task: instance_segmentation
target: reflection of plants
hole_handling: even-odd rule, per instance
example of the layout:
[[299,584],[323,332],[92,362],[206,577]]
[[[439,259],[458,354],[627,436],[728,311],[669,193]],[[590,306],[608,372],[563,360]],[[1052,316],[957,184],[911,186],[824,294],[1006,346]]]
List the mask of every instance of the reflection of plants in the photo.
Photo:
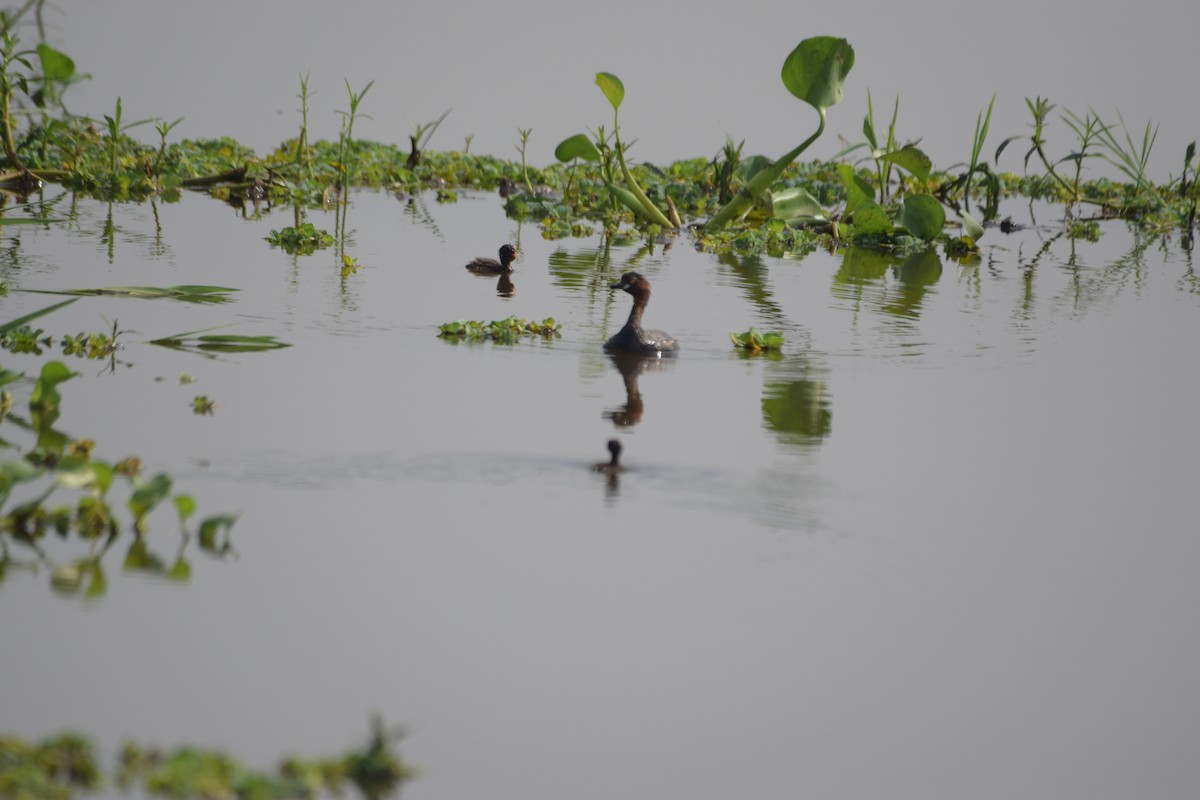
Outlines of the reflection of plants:
[[758,353],[768,351],[780,351],[784,342],[784,338],[781,332],[770,332],[760,333],[755,327],[751,327],[743,333],[732,332],[729,334],[734,346],[751,353]]
[[553,318],[547,318],[540,323],[511,316],[505,319],[488,322],[463,320],[445,323],[439,326],[439,337],[453,341],[481,341],[490,339],[499,343],[509,344],[514,343],[524,336],[539,336],[545,339],[557,338],[560,334],[561,325]]
[[[139,477],[141,460],[132,456],[115,463],[93,458],[94,443],[89,440],[73,441],[55,429],[62,401],[59,386],[77,375],[59,361],[45,362],[30,394],[28,421],[8,413],[4,419],[33,433],[36,442],[23,459],[0,461],[0,581],[10,565],[36,570],[40,565],[49,568],[52,589],[61,594],[95,598],[104,595],[108,584],[102,561],[107,551],[121,538],[124,528],[109,493],[119,478],[129,486],[125,505],[130,515],[128,526],[133,538],[126,552],[123,569],[161,576],[177,581],[187,581],[192,570],[184,551],[193,537],[187,526],[197,507],[194,499],[188,494],[172,494],[173,479],[164,472],[145,480]],[[170,498],[180,523],[182,541],[170,566],[151,551],[148,540],[149,514]],[[199,525],[195,536],[202,550],[219,557],[232,550],[227,537],[236,518],[227,514],[205,518]],[[41,545],[50,531],[65,540],[73,534],[87,546],[85,555],[65,561],[55,561]],[[25,564],[11,558],[8,541],[30,548],[37,558]],[[51,506],[48,501],[57,490],[80,492],[72,503]],[[15,488],[27,484],[33,496],[10,507],[8,503]],[[10,383],[22,377],[0,369],[0,383]]]
[[271,335],[254,336],[210,334],[204,334],[204,329],[171,335],[150,340],[151,344],[182,350],[234,353],[258,352],[289,347],[289,343],[284,342]]
[[778,433],[797,439],[803,443],[820,441],[830,434],[832,427],[832,412],[826,397],[824,381],[796,380],[769,384],[765,387],[762,402],[763,415],[770,427]]

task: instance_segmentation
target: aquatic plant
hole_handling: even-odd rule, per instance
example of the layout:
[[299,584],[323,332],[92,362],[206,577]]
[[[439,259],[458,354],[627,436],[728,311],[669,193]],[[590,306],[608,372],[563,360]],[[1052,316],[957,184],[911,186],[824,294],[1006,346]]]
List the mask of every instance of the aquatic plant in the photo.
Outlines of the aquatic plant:
[[409,169],[413,169],[421,163],[423,152],[429,141],[434,133],[452,109],[447,109],[434,121],[427,123],[414,125],[414,132],[409,137],[411,145],[411,149],[405,164]]
[[302,800],[315,797],[342,796],[347,783],[354,785],[365,799],[375,800],[395,795],[414,774],[414,768],[402,758],[395,745],[404,735],[401,730],[386,727],[378,716],[373,716],[368,741],[344,755],[312,758],[286,757],[274,772],[259,772],[224,753],[184,746],[168,751],[123,741],[113,770],[107,774],[97,759],[92,741],[82,733],[66,732],[31,743],[14,736],[0,736],[0,797],[16,799],[68,800],[80,793],[93,793],[111,786],[123,794],[163,798],[244,798],[248,800]]
[[494,320],[490,322],[465,320],[444,323],[439,326],[438,337],[453,341],[477,341],[490,340],[506,344],[514,343],[524,336],[539,336],[545,339],[557,338],[560,334],[561,326],[554,318],[547,318],[539,323],[514,316],[499,320]]
[[229,300],[228,295],[239,290],[234,288],[202,285],[181,285],[168,287],[122,286],[81,289],[49,290],[29,290],[44,294],[91,296],[110,296],[140,299],[170,299],[200,303],[221,303]]
[[746,331],[741,333],[733,332],[729,334],[734,346],[752,353],[758,353],[768,351],[780,351],[784,342],[784,338],[781,332],[766,332],[760,333],[755,327],[751,327]]
[[[191,569],[184,552],[192,537],[187,525],[197,506],[191,495],[174,493],[172,476],[161,472],[148,479],[140,478],[141,460],[133,455],[114,463],[94,457],[95,443],[89,439],[73,440],[53,427],[60,416],[62,397],[59,386],[78,376],[59,361],[44,362],[28,399],[28,420],[13,416],[11,396],[7,396],[5,415],[32,434],[35,442],[23,458],[0,461],[0,581],[9,566],[49,569],[52,590],[60,594],[94,599],[104,594],[108,584],[102,560],[122,535],[123,527],[110,495],[117,478],[123,478],[129,487],[125,505],[130,515],[129,528],[133,535],[122,565],[124,570],[160,575],[172,580],[188,580]],[[150,513],[170,498],[175,508],[183,540],[170,567],[151,552],[147,537]],[[204,518],[194,535],[201,549],[219,558],[230,551],[228,535],[237,517],[226,513]],[[64,560],[53,558],[41,543],[51,531],[65,541],[72,532],[87,545],[85,555]],[[36,560],[27,563],[14,560],[6,546],[8,539],[33,551]],[[49,498],[58,490],[79,492],[72,504],[50,505]],[[26,483],[33,495],[11,507],[7,505],[14,489]],[[14,383],[24,376],[0,369],[0,384]],[[224,540],[217,540],[223,530]]]
[[818,129],[801,144],[758,172],[737,195],[707,223],[713,226],[725,225],[742,217],[753,205],[757,196],[776,182],[786,168],[825,131],[827,109],[841,101],[844,93],[844,80],[854,65],[854,51],[845,39],[823,36],[804,40],[786,57],[781,74],[782,81],[789,92],[815,109],[819,115]]
[[313,223],[305,222],[294,227],[289,226],[279,230],[272,229],[265,238],[271,245],[279,247],[289,254],[296,255],[311,255],[318,249],[331,246],[335,241],[334,237],[326,231],[317,229]]
[[527,142],[532,132],[532,128],[528,129],[524,129],[518,128],[520,143],[516,148],[520,156],[521,162],[521,174],[527,190],[530,194],[534,194],[534,188],[528,174],[526,155]]

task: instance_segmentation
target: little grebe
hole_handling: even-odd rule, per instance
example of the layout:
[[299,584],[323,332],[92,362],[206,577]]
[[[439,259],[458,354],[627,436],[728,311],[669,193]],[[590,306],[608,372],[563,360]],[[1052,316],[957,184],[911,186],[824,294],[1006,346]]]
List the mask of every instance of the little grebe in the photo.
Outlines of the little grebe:
[[643,329],[641,323],[642,315],[651,294],[650,282],[637,272],[628,272],[623,275],[618,283],[613,284],[610,288],[622,289],[633,296],[633,306],[628,320],[623,328],[605,343],[604,350],[611,352],[624,352],[651,355],[672,354],[678,350],[678,343],[673,337],[660,330],[651,330]]
[[476,273],[487,274],[498,274],[512,271],[511,265],[518,253],[517,247],[506,244],[499,248],[499,261],[489,258],[477,258],[466,265],[466,269]]
[[619,458],[622,451],[622,446],[619,440],[615,439],[610,439],[607,445],[611,455],[610,462],[601,462],[593,465],[594,471],[613,475],[624,471],[624,467],[619,464]]

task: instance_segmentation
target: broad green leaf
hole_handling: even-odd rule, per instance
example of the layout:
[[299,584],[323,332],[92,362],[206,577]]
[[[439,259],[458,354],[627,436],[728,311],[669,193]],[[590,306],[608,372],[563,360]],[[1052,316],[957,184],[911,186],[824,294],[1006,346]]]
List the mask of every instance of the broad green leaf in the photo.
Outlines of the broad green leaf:
[[771,166],[770,159],[762,155],[753,155],[741,160],[738,164],[735,173],[739,178],[745,181],[749,181],[762,170]]
[[936,248],[926,248],[910,255],[898,269],[898,276],[903,283],[909,286],[929,286],[934,284],[940,279],[943,269],[940,257]]
[[182,494],[174,496],[173,501],[176,507],[181,522],[186,520],[195,512],[196,506],[196,502],[192,496]]
[[846,214],[853,214],[862,202],[874,202],[874,190],[865,180],[860,177],[852,166],[848,164],[838,164],[837,168],[846,190]]
[[622,83],[618,77],[610,73],[604,72],[597,72],[595,81],[611,104],[616,112],[623,101],[624,93],[624,88]]
[[912,235],[926,242],[931,241],[941,235],[945,221],[945,212],[940,202],[929,194],[920,194],[907,197],[897,209],[895,223],[909,231]]
[[56,81],[61,82],[69,80],[75,76],[75,65],[72,59],[64,53],[55,49],[44,43],[39,43],[36,49],[41,62],[43,76],[48,81]]
[[180,556],[166,574],[166,579],[176,582],[183,583],[188,581],[191,576],[191,565],[186,559]]
[[854,237],[886,235],[893,231],[893,226],[885,209],[872,199],[866,199],[857,205],[853,211],[851,232]]
[[591,139],[586,134],[577,134],[561,142],[555,150],[555,158],[564,164],[576,158],[591,162],[600,160],[601,156]]
[[844,79],[854,65],[854,50],[845,39],[826,36],[820,36],[804,40],[791,52],[784,63],[781,75],[784,85],[793,95],[820,110],[826,109],[840,102],[844,94]]
[[79,374],[69,370],[65,365],[58,361],[51,361],[44,364],[40,376],[35,385],[30,398],[30,409],[47,410],[57,408],[61,398],[56,388],[58,384],[77,376]]
[[159,473],[148,481],[139,483],[132,493],[128,501],[128,507],[139,522],[164,499],[169,495],[172,484],[172,478],[165,473]]
[[771,209],[772,217],[785,220],[791,220],[800,218],[809,219],[818,219],[826,216],[823,208],[817,200],[805,189],[798,187],[791,187],[771,194]]
[[880,160],[890,162],[908,171],[922,183],[926,181],[932,168],[931,159],[922,151],[914,145],[909,144],[900,149],[879,155]]

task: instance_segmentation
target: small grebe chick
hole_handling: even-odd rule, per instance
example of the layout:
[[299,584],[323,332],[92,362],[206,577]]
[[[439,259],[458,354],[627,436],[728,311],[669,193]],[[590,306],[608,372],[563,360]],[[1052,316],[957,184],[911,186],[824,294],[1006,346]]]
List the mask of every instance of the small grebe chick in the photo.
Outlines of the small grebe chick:
[[619,440],[614,438],[609,440],[607,446],[611,456],[609,462],[601,462],[593,465],[594,471],[613,475],[624,471],[624,467],[619,462],[620,455],[622,451],[622,446]]
[[610,289],[622,289],[633,296],[633,306],[625,326],[605,343],[604,350],[611,352],[624,352],[651,355],[674,354],[678,349],[678,342],[670,335],[660,330],[651,330],[643,329],[641,323],[643,312],[648,302],[651,292],[649,281],[637,272],[627,272]]
[[466,269],[479,274],[498,274],[512,271],[511,265],[518,254],[517,248],[506,243],[499,250],[499,261],[489,258],[476,258],[465,266]]

